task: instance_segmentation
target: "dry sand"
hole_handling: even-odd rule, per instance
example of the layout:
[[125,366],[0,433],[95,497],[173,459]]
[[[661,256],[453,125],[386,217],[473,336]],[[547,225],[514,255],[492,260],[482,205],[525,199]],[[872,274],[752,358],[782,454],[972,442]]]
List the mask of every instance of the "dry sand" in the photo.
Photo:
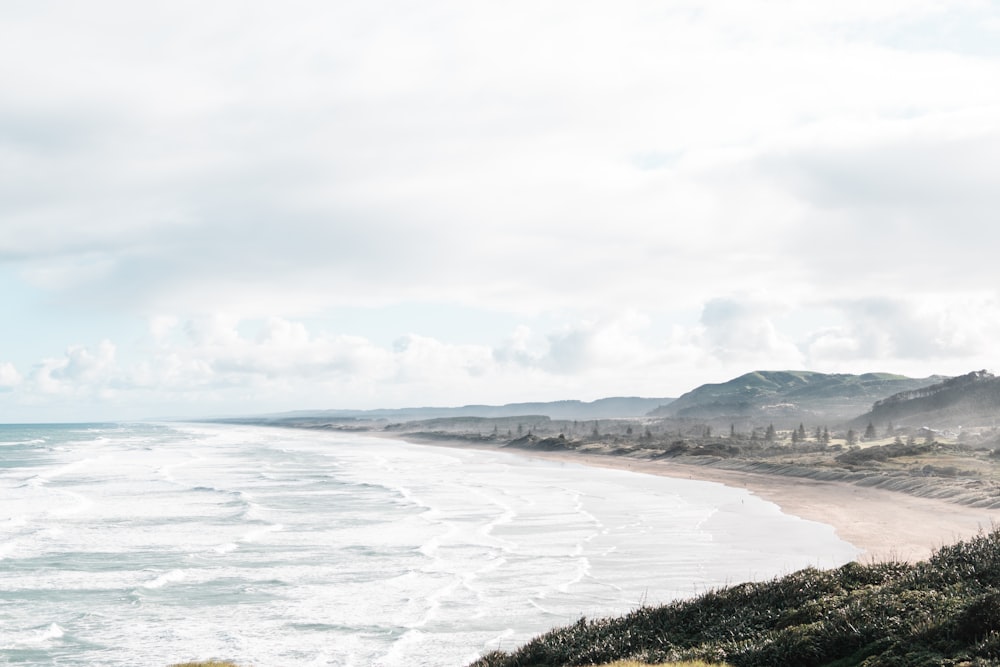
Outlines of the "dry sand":
[[825,482],[788,476],[726,470],[705,466],[676,463],[668,460],[646,460],[611,454],[591,454],[565,450],[543,451],[494,446],[478,442],[460,443],[415,438],[411,441],[437,446],[488,449],[543,459],[611,468],[649,474],[716,482],[750,491],[759,497],[776,504],[787,514],[832,525],[840,538],[863,550],[860,561],[901,560],[913,562],[926,559],[937,548],[991,529],[995,525],[1000,525],[1000,511],[968,507],[939,500],[916,497],[903,493],[865,487],[843,482]]

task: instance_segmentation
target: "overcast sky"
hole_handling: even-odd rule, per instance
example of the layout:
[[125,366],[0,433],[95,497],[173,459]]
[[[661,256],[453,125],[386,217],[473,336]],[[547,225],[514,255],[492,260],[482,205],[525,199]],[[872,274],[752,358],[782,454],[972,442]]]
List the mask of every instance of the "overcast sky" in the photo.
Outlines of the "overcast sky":
[[1000,3],[984,1],[912,0],[765,1],[373,0],[366,2],[4,0],[0,10],[0,421],[92,420],[249,413],[294,409],[451,405],[627,395],[672,396],[755,369],[896,372],[919,377],[997,368],[1000,314]]

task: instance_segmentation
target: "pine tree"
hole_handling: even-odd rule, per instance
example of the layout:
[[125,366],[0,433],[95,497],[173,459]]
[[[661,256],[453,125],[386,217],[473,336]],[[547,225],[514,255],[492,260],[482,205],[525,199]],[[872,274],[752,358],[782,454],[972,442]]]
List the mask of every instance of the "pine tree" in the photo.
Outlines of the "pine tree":
[[769,425],[765,433],[765,440],[768,442],[773,442],[775,438],[776,434],[773,424],[769,424]]
[[877,438],[876,430],[872,422],[870,421],[865,431],[864,438],[867,441],[873,440]]

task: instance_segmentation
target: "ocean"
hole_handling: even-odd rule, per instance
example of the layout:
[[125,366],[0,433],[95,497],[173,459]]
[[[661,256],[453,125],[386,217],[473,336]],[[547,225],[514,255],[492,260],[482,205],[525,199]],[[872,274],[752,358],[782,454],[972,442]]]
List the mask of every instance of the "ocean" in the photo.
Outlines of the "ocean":
[[493,649],[511,649],[543,631],[587,617],[614,615],[741,581],[766,579],[807,566],[833,567],[855,558],[860,550],[836,537],[831,527],[791,516],[748,492],[716,484],[539,460],[502,452],[433,447],[367,435],[244,426],[142,424],[0,425],[0,664],[76,666],[156,666],[197,659],[229,659],[247,667],[326,666],[460,666]]

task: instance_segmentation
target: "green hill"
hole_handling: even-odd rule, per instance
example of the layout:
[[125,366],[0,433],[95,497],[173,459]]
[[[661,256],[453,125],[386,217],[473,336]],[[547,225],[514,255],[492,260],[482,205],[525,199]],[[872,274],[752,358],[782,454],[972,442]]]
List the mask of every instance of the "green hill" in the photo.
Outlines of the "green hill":
[[913,427],[928,426],[937,429],[961,426],[970,427],[996,426],[1000,410],[1000,379],[985,371],[976,371],[916,390],[902,392],[876,402],[871,411],[857,418],[854,423],[859,426],[869,422],[877,424],[891,423],[896,425]]
[[833,570],[806,569],[768,582],[740,584],[664,606],[639,609],[623,617],[578,622],[539,637],[511,653],[492,652],[474,663],[472,667],[556,667],[598,664],[626,659],[655,663],[670,660],[699,659],[742,667],[878,666],[943,665],[981,667],[1000,666],[1000,531],[996,531],[940,549],[930,560],[915,564],[891,562],[863,565],[853,562]]
[[873,403],[897,393],[919,389],[942,380],[940,376],[919,379],[885,373],[849,374],[830,374],[808,371],[755,371],[723,383],[702,385],[650,413],[652,417],[690,418],[719,421],[747,419],[774,423],[778,428],[795,426],[800,422],[838,424],[870,410]]

